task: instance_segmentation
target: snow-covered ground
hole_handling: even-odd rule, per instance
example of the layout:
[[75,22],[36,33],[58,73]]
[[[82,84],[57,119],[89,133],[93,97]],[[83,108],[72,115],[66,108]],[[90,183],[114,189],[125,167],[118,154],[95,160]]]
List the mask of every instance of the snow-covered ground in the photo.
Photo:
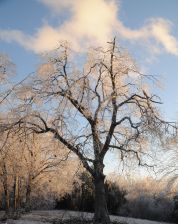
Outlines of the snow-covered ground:
[[[54,210],[52,211],[34,211],[28,214],[23,215],[19,220],[8,220],[5,222],[0,222],[0,223],[9,224],[48,224],[55,223],[53,222],[59,220],[63,219],[65,220],[68,219],[81,218],[90,219],[94,216],[92,215],[94,214],[90,213],[79,212],[59,210]],[[145,220],[130,218],[114,216],[110,216],[112,221],[119,221],[124,224],[168,224],[170,223],[161,222],[157,222],[153,221]]]

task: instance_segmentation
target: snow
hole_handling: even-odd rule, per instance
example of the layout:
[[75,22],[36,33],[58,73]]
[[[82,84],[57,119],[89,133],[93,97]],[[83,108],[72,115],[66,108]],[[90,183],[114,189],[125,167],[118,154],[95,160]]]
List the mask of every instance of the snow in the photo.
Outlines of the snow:
[[[46,211],[33,211],[30,213],[23,215],[22,216],[19,220],[8,220],[5,222],[0,222],[0,224],[2,223],[5,224],[48,224],[55,223],[53,222],[59,220],[64,219],[62,220],[77,218],[81,218],[90,219],[94,216],[93,215],[92,213],[80,212],[68,211],[60,210],[56,210],[48,211],[50,210]],[[171,223],[159,222],[146,220],[123,217],[115,216],[110,216],[112,221],[120,221],[121,223],[132,224],[169,224]]]

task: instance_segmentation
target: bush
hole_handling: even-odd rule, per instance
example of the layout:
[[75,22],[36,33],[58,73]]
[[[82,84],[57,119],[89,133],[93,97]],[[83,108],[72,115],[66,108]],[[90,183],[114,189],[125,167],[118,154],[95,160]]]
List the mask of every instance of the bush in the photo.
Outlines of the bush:
[[173,209],[173,202],[170,198],[166,198],[166,197],[160,194],[161,195],[155,196],[156,197],[149,195],[143,194],[133,199],[128,200],[126,204],[123,206],[122,207],[120,211],[120,215],[132,217],[136,218],[153,220],[162,221],[172,221]]
[[126,199],[125,197],[127,193],[126,190],[120,189],[118,185],[115,183],[108,181],[106,181],[105,186],[106,196],[108,209],[111,214],[118,214],[120,207],[126,203]]

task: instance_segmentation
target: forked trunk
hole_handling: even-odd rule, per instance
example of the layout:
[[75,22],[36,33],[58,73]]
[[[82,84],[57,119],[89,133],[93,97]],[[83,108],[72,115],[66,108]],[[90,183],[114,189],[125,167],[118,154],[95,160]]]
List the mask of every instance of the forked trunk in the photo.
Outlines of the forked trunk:
[[108,224],[110,223],[110,219],[107,207],[107,205],[105,193],[104,181],[105,177],[102,173],[101,175],[97,175],[94,179],[95,191],[95,206],[94,223],[97,224]]

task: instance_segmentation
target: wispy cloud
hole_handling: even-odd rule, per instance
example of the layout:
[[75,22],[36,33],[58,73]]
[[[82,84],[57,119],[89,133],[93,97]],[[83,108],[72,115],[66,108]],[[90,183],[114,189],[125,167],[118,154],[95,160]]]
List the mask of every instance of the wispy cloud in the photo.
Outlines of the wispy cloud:
[[151,46],[155,52],[165,51],[166,52],[178,56],[178,40],[172,35],[172,23],[168,20],[161,18],[152,18],[145,22],[141,28],[134,30],[125,26],[119,18],[119,12],[120,6],[116,0],[64,0],[66,1],[58,0],[39,0],[40,2],[48,7],[59,17],[61,12],[68,12],[69,15],[65,21],[60,26],[54,27],[48,24],[40,27],[34,35],[30,36],[18,30],[0,30],[0,40],[11,42],[15,41],[27,49],[39,53],[53,49],[58,45],[61,40],[66,40],[70,42],[76,50],[81,50],[89,46],[98,45],[102,45],[112,38],[115,35],[119,37],[136,43],[141,42]]
[[172,23],[168,20],[161,18],[153,18],[155,19],[150,19],[146,22],[142,28],[135,30],[133,30],[129,28],[124,26],[122,22],[118,20],[117,23],[118,32],[122,37],[132,41],[139,41],[137,40],[147,43],[153,49],[158,52],[159,50],[158,48],[162,49],[168,53],[178,56],[178,40],[173,36],[171,32],[172,30]]

